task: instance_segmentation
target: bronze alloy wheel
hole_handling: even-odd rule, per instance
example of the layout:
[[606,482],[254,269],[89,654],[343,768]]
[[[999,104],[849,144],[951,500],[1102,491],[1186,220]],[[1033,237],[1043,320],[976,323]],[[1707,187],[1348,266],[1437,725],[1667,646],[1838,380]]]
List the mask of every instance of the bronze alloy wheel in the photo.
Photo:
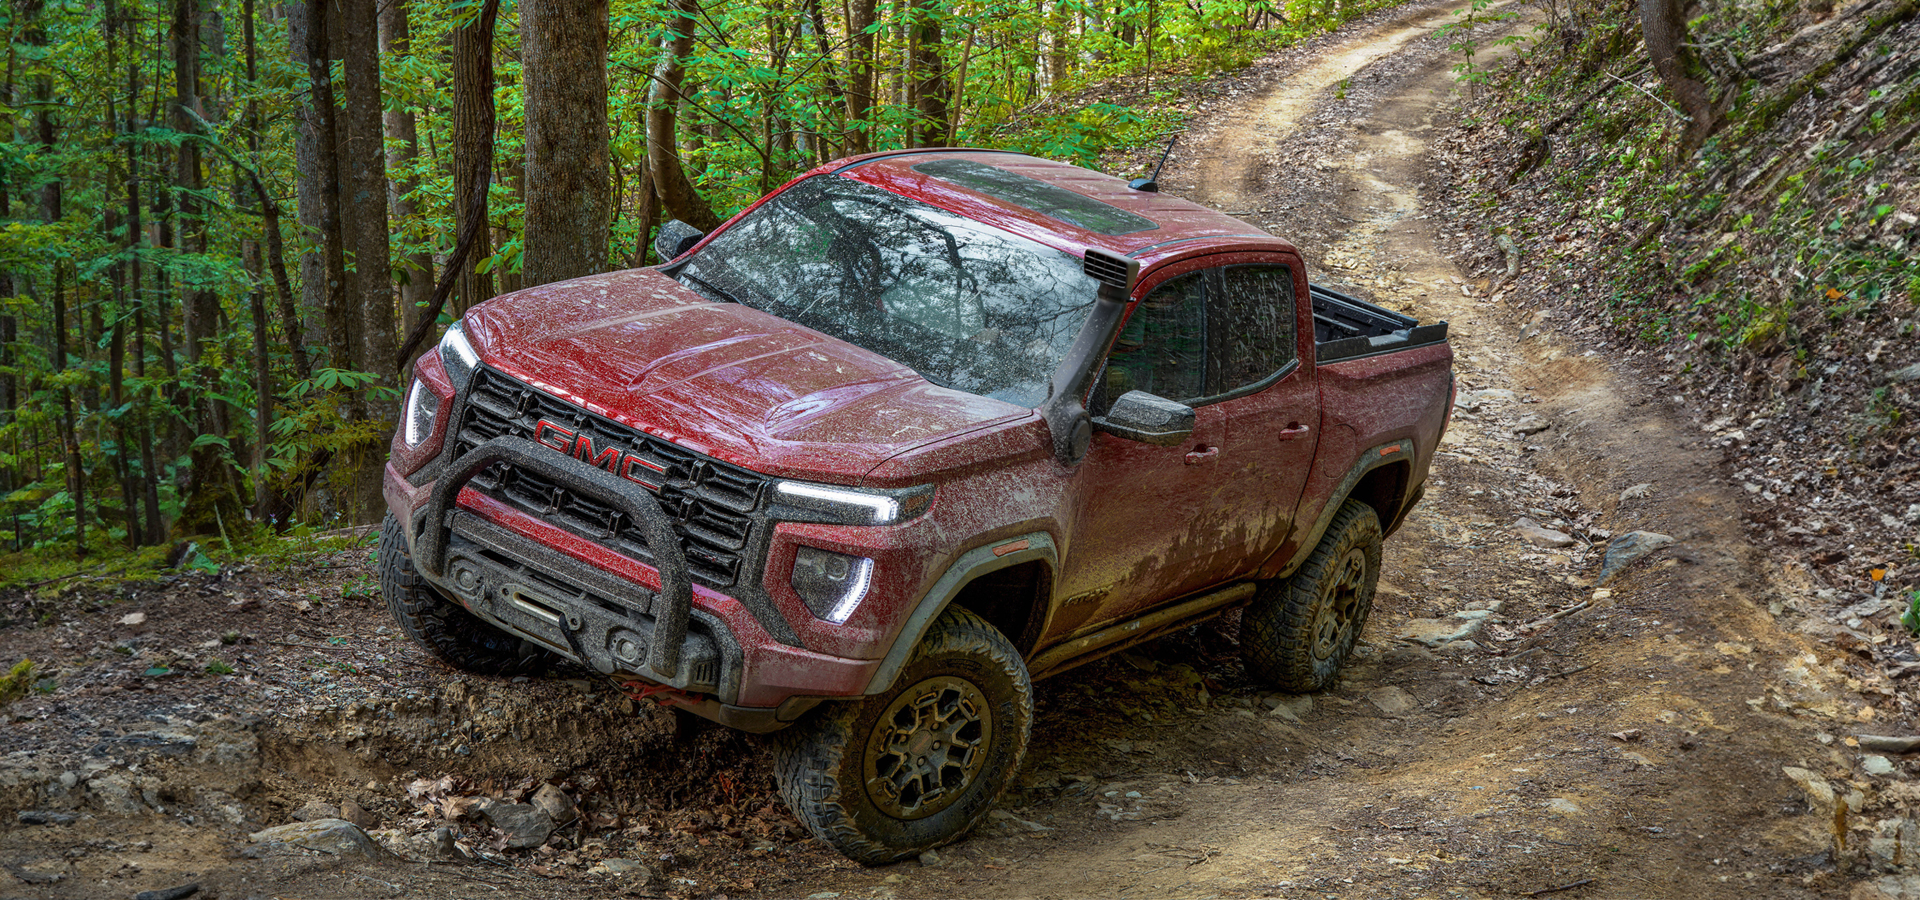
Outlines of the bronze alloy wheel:
[[880,717],[866,743],[863,765],[867,794],[882,812],[900,819],[920,819],[941,811],[960,798],[979,773],[993,734],[993,710],[979,689],[966,679],[945,675],[924,680],[898,695]]
[[999,631],[967,609],[949,606],[915,647],[893,685],[870,696],[827,704],[775,737],[775,771],[782,795],[804,826],[850,858],[865,864],[882,864],[907,858],[960,837],[984,817],[1015,776],[1025,752],[1033,712],[1031,683],[1020,655]]
[[1327,602],[1316,607],[1313,653],[1316,660],[1326,660],[1353,643],[1351,636],[1364,619],[1362,597],[1366,587],[1367,562],[1365,550],[1355,546],[1346,554],[1329,588],[1330,592]]
[[1240,650],[1250,673],[1281,690],[1299,693],[1321,690],[1333,682],[1361,634],[1370,613],[1380,567],[1382,535],[1377,513],[1364,503],[1345,500],[1308,557],[1291,578],[1263,583],[1241,618]]

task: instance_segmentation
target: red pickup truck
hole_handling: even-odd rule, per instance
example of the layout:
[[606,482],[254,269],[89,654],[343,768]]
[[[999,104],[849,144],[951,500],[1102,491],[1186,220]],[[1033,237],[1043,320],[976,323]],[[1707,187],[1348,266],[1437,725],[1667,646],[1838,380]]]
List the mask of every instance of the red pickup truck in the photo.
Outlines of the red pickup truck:
[[1031,681],[1242,606],[1241,645],[1248,669],[1283,690],[1314,691],[1333,679],[1366,622],[1379,570],[1382,544],[1415,506],[1452,406],[1446,323],[1426,324],[1309,284],[1296,248],[1237,219],[1093,171],[1008,152],[938,149],[871,154],[825,165],[779,188],[707,236],[673,222],[656,243],[669,263],[531,288],[475,306],[418,364],[384,480],[389,515],[379,553],[383,592],[402,627],[438,659],[475,673],[518,673],[564,658],[609,675],[628,690],[747,731],[774,732],[779,788],[800,820],[848,856],[871,864],[904,858],[962,835],[988,811],[1022,761],[1032,715]]

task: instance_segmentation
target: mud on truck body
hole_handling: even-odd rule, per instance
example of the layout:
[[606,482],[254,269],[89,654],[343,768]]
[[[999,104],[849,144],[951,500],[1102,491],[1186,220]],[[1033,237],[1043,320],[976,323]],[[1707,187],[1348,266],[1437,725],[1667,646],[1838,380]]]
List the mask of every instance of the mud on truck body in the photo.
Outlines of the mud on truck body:
[[962,835],[985,814],[1019,768],[1032,719],[1031,681],[1242,606],[1241,654],[1252,672],[1285,691],[1315,691],[1333,679],[1366,622],[1382,545],[1417,501],[1452,404],[1446,323],[1425,324],[1309,284],[1296,248],[1237,219],[1085,169],[992,150],[918,150],[861,156],[812,170],[705,236],[672,222],[657,243],[666,264],[535,287],[477,305],[419,360],[384,481],[389,514],[379,552],[384,596],[404,629],[438,659],[470,672],[517,674],[566,658],[660,701],[740,729],[772,733],[782,795],[810,831],[870,864],[904,858]]

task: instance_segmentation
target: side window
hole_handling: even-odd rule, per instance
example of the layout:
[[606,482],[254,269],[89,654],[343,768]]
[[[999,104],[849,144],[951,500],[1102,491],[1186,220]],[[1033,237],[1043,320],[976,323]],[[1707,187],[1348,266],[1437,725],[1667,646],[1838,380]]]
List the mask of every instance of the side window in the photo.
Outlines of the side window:
[[1173,278],[1139,301],[1115,340],[1093,402],[1096,412],[1103,411],[1117,398],[1131,390],[1139,390],[1172,400],[1187,402],[1207,395],[1205,353],[1208,325],[1207,270]]
[[1211,332],[1215,336],[1207,372],[1206,395],[1213,396],[1229,393],[1271,376],[1296,357],[1295,317],[1296,313],[1293,274],[1288,267],[1271,265],[1232,266],[1222,270],[1224,289],[1213,305]]

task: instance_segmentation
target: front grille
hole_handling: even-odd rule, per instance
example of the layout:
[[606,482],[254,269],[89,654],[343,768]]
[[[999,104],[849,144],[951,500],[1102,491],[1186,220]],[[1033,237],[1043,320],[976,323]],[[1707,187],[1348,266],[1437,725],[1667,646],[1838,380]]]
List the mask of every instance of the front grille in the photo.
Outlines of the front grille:
[[[737,585],[743,560],[750,547],[768,479],[761,475],[696,453],[591,412],[484,367],[475,372],[455,435],[454,460],[488,440],[509,435],[534,440],[537,423],[546,419],[588,438],[597,451],[633,452],[663,472],[636,470],[662,486],[653,492],[675,524],[694,581],[720,590]],[[470,482],[472,488],[623,555],[651,563],[652,559],[638,526],[603,501],[564,488],[532,472],[504,462],[488,468]]]

